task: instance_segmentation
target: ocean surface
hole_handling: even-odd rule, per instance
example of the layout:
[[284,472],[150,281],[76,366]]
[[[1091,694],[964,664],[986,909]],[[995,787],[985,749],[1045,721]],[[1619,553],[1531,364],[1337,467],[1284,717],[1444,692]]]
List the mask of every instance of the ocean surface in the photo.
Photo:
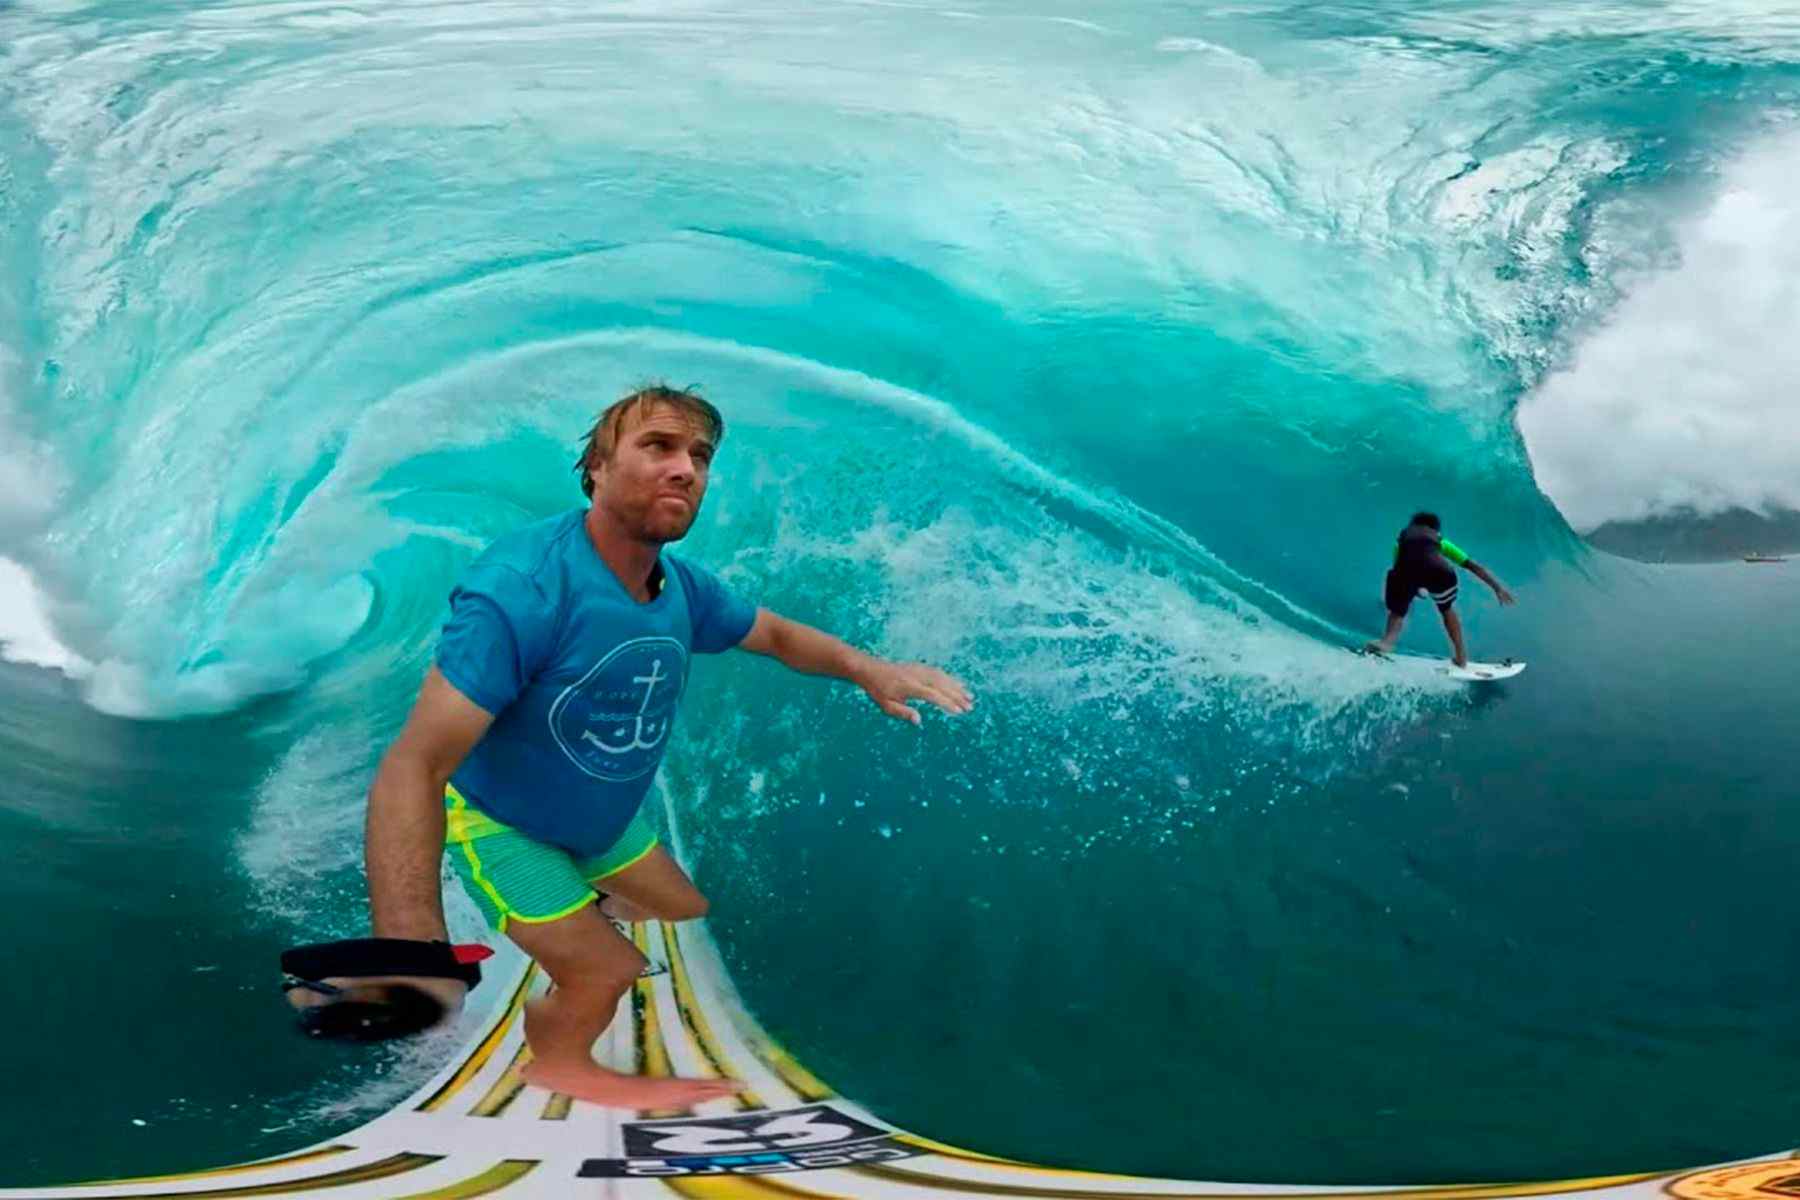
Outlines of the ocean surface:
[[[760,603],[884,654],[943,664],[978,694],[974,714],[901,726],[854,692],[742,654],[700,661],[655,800],[714,909],[709,922],[750,1008],[813,1072],[899,1126],[1009,1158],[1192,1178],[1335,1183],[1475,1182],[1673,1168],[1790,1148],[1799,1111],[1800,563],[1648,565],[1593,550],[1581,534],[1607,522],[1800,507],[1800,9],[1791,3],[1165,2],[774,0],[18,0],[0,4],[0,657],[0,973],[9,1087],[0,1093],[0,1184],[27,1185],[204,1167],[304,1146],[378,1114],[434,1070],[433,1050],[313,1045],[292,1032],[275,984],[281,946],[365,930],[360,812],[376,760],[411,704],[458,572],[495,535],[582,502],[570,465],[597,409],[646,379],[701,387],[729,421],[706,507],[682,549]],[[1350,653],[1382,628],[1381,580],[1398,529],[1421,507],[1519,595],[1505,610],[1470,576],[1460,601],[1475,657],[1529,660],[1517,681],[1472,689],[1441,676],[1442,629],[1418,606],[1394,662]]]

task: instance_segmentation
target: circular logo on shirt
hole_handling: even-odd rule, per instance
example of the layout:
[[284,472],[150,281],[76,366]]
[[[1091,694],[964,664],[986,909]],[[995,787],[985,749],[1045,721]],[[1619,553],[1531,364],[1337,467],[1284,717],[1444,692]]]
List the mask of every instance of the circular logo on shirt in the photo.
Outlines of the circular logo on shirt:
[[687,659],[683,644],[668,637],[648,637],[621,643],[556,699],[547,715],[551,731],[566,755],[585,773],[607,781],[627,781],[652,771],[659,763],[684,685]]

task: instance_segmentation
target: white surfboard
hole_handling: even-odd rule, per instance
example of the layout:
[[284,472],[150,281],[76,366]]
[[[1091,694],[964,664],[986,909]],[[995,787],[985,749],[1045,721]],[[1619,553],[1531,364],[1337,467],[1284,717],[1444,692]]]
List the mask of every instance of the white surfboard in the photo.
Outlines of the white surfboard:
[[1459,668],[1447,659],[1410,654],[1386,654],[1364,647],[1358,653],[1391,661],[1404,660],[1427,664],[1434,670],[1451,678],[1466,682],[1482,682],[1503,680],[1515,677],[1524,671],[1527,664],[1509,659],[1496,663],[1471,661]]
[[1446,661],[1440,665],[1440,670],[1454,679],[1472,682],[1504,680],[1517,676],[1525,670],[1526,663],[1507,660],[1501,663],[1488,663],[1469,661],[1463,668]]
[[[906,1132],[835,1092],[769,1036],[743,1006],[703,923],[663,924],[630,925],[632,941],[662,972],[636,981],[595,1049],[598,1059],[615,1069],[655,1075],[721,1076],[740,1081],[744,1091],[684,1113],[636,1114],[595,1107],[525,1083],[522,1007],[548,983],[509,943],[499,943],[485,983],[473,994],[462,1046],[430,1081],[390,1112],[308,1148],[245,1163],[146,1178],[0,1191],[0,1200],[207,1200],[248,1196],[374,1200],[496,1196],[497,1200],[700,1200],[996,1200],[1277,1200],[1305,1193],[1309,1200],[1502,1200],[1774,1200],[1791,1194],[1796,1162],[1788,1154],[1695,1170],[1447,1188],[1295,1187],[1286,1184],[1206,1183],[1076,1171],[997,1158]],[[946,1055],[943,1086],[950,1089],[967,1065]],[[1197,1162],[1207,1158],[1204,1140],[1192,1150]]]

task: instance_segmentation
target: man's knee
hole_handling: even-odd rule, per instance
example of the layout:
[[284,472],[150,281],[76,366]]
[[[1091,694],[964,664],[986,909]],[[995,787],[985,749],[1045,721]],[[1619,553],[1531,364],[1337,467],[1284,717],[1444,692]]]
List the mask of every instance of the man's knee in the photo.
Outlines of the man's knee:
[[709,910],[708,902],[684,871],[664,849],[657,847],[639,861],[617,872],[590,881],[598,892],[615,897],[625,905],[646,917],[667,922],[692,920],[706,915]]
[[677,897],[665,902],[660,911],[656,911],[651,914],[663,921],[674,922],[693,920],[706,916],[711,906],[706,897],[696,891],[685,896]]
[[630,943],[624,943],[616,947],[609,946],[605,955],[567,955],[538,959],[539,964],[550,977],[556,987],[573,993],[616,994],[631,986],[648,964],[648,959]]
[[515,920],[507,923],[506,934],[546,971],[557,986],[580,991],[620,990],[634,980],[648,961],[629,940],[618,936],[593,905],[588,905],[567,916],[550,922],[536,923]]

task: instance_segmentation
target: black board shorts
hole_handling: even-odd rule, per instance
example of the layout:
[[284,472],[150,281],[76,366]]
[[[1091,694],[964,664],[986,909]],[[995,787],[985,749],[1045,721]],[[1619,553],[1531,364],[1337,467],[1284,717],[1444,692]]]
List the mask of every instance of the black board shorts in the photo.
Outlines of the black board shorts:
[[1395,616],[1405,616],[1413,599],[1421,592],[1428,594],[1440,612],[1448,611],[1454,603],[1458,589],[1458,579],[1455,569],[1446,563],[1407,568],[1398,566],[1387,571],[1384,592],[1384,598],[1387,610]]

